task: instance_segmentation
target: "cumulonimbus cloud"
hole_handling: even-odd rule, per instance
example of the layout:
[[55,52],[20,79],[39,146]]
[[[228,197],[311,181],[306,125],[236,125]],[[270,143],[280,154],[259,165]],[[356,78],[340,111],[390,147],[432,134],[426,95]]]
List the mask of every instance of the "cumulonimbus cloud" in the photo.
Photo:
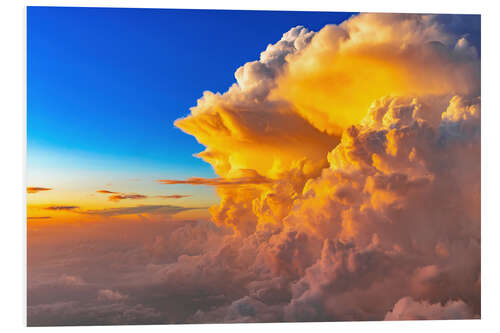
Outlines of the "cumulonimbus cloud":
[[[268,285],[254,295],[234,301],[238,308],[253,308],[247,313],[234,313],[235,308],[227,306],[211,312],[199,312],[192,320],[201,322],[229,318],[236,321],[253,321],[275,312],[275,320],[335,320],[384,319],[388,311],[398,312],[401,308],[400,300],[409,297],[428,300],[432,304],[458,298],[467,308],[460,316],[470,317],[479,313],[480,237],[480,57],[457,18],[433,15],[391,14],[359,14],[339,25],[328,25],[316,33],[300,26],[285,33],[280,41],[267,47],[258,60],[244,64],[235,72],[236,82],[223,94],[206,92],[186,117],[176,121],[175,125],[198,140],[206,149],[197,155],[212,166],[220,178],[209,180],[195,178],[184,181],[164,180],[164,184],[197,184],[220,185],[240,170],[250,170],[272,181],[266,186],[218,186],[216,190],[222,201],[210,209],[216,225],[234,228],[236,242],[225,241],[245,261],[245,253],[255,251],[245,266],[256,272],[255,282],[280,277],[287,281],[285,291]],[[278,307],[272,298],[265,298],[266,289],[281,294],[286,300]],[[466,24],[473,30],[480,23],[477,17]],[[191,270],[186,264],[176,274]],[[427,230],[440,230],[431,236]],[[451,287],[440,290],[440,283]],[[446,318],[446,311],[435,311]]]

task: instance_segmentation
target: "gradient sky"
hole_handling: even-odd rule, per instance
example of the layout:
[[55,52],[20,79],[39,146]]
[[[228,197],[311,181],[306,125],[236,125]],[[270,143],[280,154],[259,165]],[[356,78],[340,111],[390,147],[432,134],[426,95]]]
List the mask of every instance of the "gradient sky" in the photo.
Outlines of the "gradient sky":
[[27,308],[28,326],[131,324],[434,319],[481,318],[481,176],[480,22],[480,16],[373,13],[349,14],[325,13],[69,8],[32,8],[28,8],[28,69]]
[[27,84],[28,186],[47,186],[59,189],[43,194],[53,202],[65,192],[67,200],[81,199],[68,193],[91,193],[107,184],[109,188],[117,191],[156,194],[182,193],[191,195],[192,204],[211,204],[216,201],[212,188],[180,185],[165,187],[153,181],[160,178],[215,177],[210,165],[192,155],[205,149],[193,137],[172,126],[175,119],[186,116],[204,90],[223,92],[234,82],[234,71],[244,63],[258,58],[267,45],[280,39],[282,33],[299,24],[316,31],[326,24],[343,22],[353,13],[247,11],[211,11],[189,10],[50,7],[27,7]]

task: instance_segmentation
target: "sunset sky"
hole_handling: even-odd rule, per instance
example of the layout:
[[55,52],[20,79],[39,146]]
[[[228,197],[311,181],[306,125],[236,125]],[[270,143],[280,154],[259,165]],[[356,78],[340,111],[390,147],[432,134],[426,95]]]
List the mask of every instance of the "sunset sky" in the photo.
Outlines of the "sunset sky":
[[140,324],[432,319],[470,319],[481,317],[480,158],[481,150],[480,17],[476,15],[449,15],[77,8],[28,7],[27,30],[27,107],[28,325]]
[[178,194],[191,196],[185,199],[167,200],[155,197],[141,200],[139,204],[179,204],[190,207],[207,207],[218,201],[211,188],[178,185],[166,187],[155,181],[161,178],[215,177],[212,166],[193,156],[204,148],[193,138],[172,125],[175,120],[186,115],[205,90],[224,91],[234,80],[234,71],[242,64],[257,57],[260,51],[291,27],[302,24],[316,30],[328,23],[338,23],[349,17],[351,13],[289,13],[253,11],[222,11],[28,7],[28,162],[28,185],[50,187],[54,189],[29,198],[30,216],[48,215],[33,209],[47,205],[78,205],[82,209],[136,205],[138,201],[109,202],[106,196],[95,194],[100,189],[153,196]]

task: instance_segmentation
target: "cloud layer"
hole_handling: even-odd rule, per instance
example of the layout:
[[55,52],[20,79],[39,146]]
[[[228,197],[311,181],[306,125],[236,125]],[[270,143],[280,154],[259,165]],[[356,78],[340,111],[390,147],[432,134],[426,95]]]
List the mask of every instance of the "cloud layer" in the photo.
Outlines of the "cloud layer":
[[[133,193],[123,193],[106,190],[98,190],[97,193],[104,194],[111,194],[108,198],[110,201],[117,202],[128,199],[135,200],[145,199],[150,198],[173,199],[179,199],[188,197],[191,195],[183,195],[179,194],[165,195],[150,196],[141,194]],[[158,182],[166,184],[170,183],[174,184],[179,183],[191,183],[186,181],[163,180],[159,180]]]
[[189,207],[185,207],[170,205],[140,205],[136,206],[122,207],[112,208],[96,209],[83,211],[82,213],[91,215],[110,216],[131,215],[144,214],[142,213],[159,214],[170,215],[178,213],[186,210],[199,209],[197,208]]

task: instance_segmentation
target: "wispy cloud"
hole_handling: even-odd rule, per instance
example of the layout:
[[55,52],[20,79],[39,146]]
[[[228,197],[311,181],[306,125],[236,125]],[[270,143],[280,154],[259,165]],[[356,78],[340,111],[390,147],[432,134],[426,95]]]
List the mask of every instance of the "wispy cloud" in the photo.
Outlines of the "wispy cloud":
[[182,198],[191,197],[191,195],[183,195],[176,194],[172,195],[160,195],[156,196],[156,197],[164,199],[178,199]]
[[51,217],[49,216],[33,216],[31,217],[27,217],[28,220],[46,219],[51,219]]
[[47,191],[52,190],[52,188],[40,187],[27,187],[27,193],[32,194],[37,193],[43,191]]
[[119,291],[115,291],[108,289],[102,289],[98,291],[98,299],[102,300],[113,301],[122,301],[127,299],[128,295],[120,293]]
[[114,201],[116,202],[121,200],[130,199],[135,200],[140,199],[144,199],[148,198],[148,196],[139,194],[114,194],[116,195],[111,195],[109,198],[110,201]]
[[44,208],[47,210],[59,211],[64,210],[68,210],[68,211],[77,209],[80,207],[78,206],[62,205],[59,205],[55,206],[51,206]]
[[97,193],[106,194],[112,194],[107,198],[111,201],[117,202],[121,200],[130,199],[134,200],[141,199],[145,199],[149,197],[146,195],[138,194],[134,193],[130,194],[106,190],[98,190]]
[[107,194],[115,194],[119,192],[115,192],[107,190],[99,190],[95,192],[98,192],[96,193]]
[[112,194],[107,198],[111,201],[117,202],[119,201],[128,199],[135,200],[151,198],[172,199],[178,199],[188,197],[190,197],[190,195],[175,194],[169,195],[164,195],[150,196],[142,194],[132,193],[124,193],[106,190],[98,190],[97,193],[106,194]]
[[123,207],[103,209],[93,210],[89,210],[82,212],[85,214],[107,216],[112,216],[127,215],[136,214],[151,213],[168,215],[172,215],[182,211],[197,209],[203,209],[206,207],[185,207],[169,205],[138,205],[140,206]]
[[268,184],[273,182],[273,180],[269,178],[259,175],[249,177],[229,178],[209,178],[193,177],[186,180],[182,180],[162,179],[157,180],[158,183],[167,185],[180,184],[198,185],[215,186],[224,186],[247,185],[251,185]]

